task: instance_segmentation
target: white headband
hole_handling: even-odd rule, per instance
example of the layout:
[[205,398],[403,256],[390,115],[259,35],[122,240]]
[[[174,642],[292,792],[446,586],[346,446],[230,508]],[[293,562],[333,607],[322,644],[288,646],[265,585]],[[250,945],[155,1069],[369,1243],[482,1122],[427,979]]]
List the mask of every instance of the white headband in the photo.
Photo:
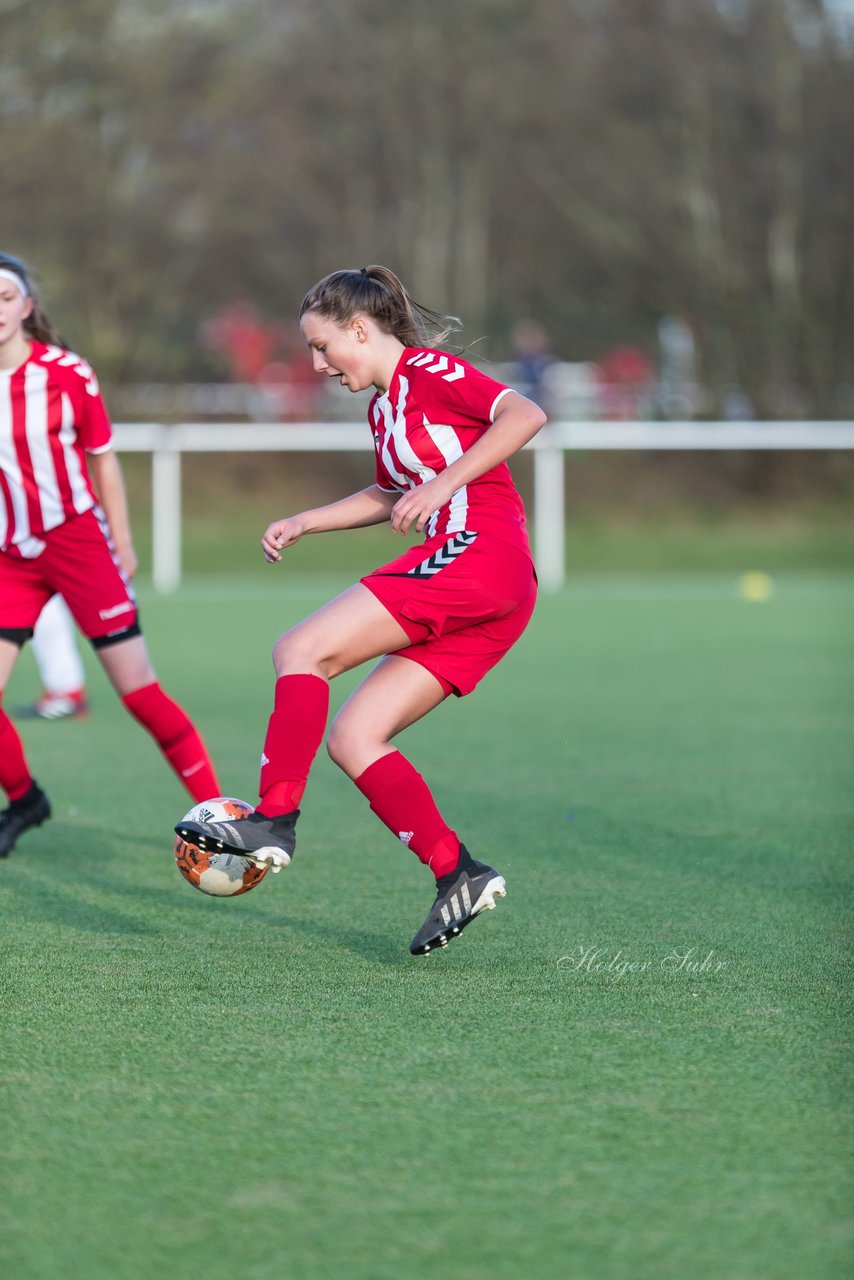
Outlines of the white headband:
[[8,280],[16,285],[24,298],[30,297],[30,292],[23,277],[10,268],[0,266],[0,277]]

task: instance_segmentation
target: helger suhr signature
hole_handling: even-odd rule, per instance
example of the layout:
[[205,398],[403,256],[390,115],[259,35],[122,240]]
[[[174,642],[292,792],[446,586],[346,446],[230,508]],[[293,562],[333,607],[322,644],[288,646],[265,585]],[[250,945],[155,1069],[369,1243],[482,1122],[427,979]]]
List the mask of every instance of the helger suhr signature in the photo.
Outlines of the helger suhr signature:
[[560,956],[557,962],[557,968],[577,973],[601,973],[610,974],[620,979],[629,974],[642,974],[654,971],[676,974],[695,975],[721,972],[727,965],[726,960],[716,958],[715,950],[695,947],[676,947],[655,959],[633,960],[621,949],[616,950],[606,947],[587,947],[579,943],[574,951]]

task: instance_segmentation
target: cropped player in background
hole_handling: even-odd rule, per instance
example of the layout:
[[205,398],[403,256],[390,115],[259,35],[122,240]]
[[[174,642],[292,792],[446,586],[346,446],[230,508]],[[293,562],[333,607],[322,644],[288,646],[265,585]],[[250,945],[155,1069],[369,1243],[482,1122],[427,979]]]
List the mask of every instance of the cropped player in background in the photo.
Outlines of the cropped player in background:
[[42,692],[32,706],[15,713],[20,716],[33,716],[48,721],[69,718],[84,718],[88,715],[83,664],[76,643],[73,620],[61,595],[54,595],[40,614],[32,639],[31,647],[42,684]]
[[473,859],[440,813],[425,781],[391,741],[450,695],[466,695],[523,633],[535,605],[536,583],[522,504],[506,463],[546,422],[538,406],[461,360],[434,349],[449,335],[442,318],[416,304],[390,269],[374,267],[333,272],[308,292],[301,306],[301,327],[318,373],[336,380],[353,392],[375,387],[368,414],[377,456],[374,484],[336,503],[273,521],[261,539],[265,557],[273,564],[305,534],[360,527],[390,521],[394,533],[424,532],[425,541],[374,572],[278,639],[273,650],[277,685],[262,758],[259,807],[251,816],[226,823],[182,822],[175,828],[182,837],[205,848],[236,850],[276,869],[289,863],[295,847],[295,825],[310,766],[326,729],[330,679],[370,659],[386,655],[348,699],[335,720],[327,743],[331,757],[350,777],[388,828],[434,872],[437,898],[409,950],[422,955],[453,937],[506,890],[503,877],[492,867]]
[[39,304],[25,266],[13,256],[0,253],[0,784],[11,802],[0,815],[0,856],[7,856],[22,833],[50,817],[50,802],[30,773],[20,737],[2,706],[2,694],[22,645],[31,637],[41,611],[56,592],[62,595],[82,632],[89,638],[107,674],[129,712],[152,734],[171,766],[196,801],[218,793],[218,784],[208,754],[191,720],[160,688],[141,633],[130,582],[136,567],[121,469],[111,446],[111,427],[92,367],[62,346]]

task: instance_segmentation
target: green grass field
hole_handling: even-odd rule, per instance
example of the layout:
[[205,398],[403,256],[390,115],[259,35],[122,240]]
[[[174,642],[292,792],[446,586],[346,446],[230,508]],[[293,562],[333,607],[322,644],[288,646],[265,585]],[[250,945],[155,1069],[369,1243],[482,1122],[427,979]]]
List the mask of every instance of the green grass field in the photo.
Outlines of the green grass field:
[[[472,698],[449,704],[400,740],[475,854],[494,860],[508,878],[508,897],[445,952],[414,960],[407,947],[432,898],[430,878],[373,818],[359,793],[322,758],[307,793],[295,866],[238,900],[214,900],[192,890],[173,867],[171,825],[190,805],[148,741],[93,671],[89,722],[23,725],[34,773],[52,795],[56,820],[26,837],[1,871],[3,964],[1,1272],[9,1280],[400,1280],[481,1280],[836,1280],[851,1269],[846,963],[854,800],[853,577],[782,573],[767,604],[740,600],[734,574],[588,575],[542,602],[527,637]],[[195,715],[216,757],[225,791],[252,800],[272,681],[269,648],[275,634],[346,583],[269,574],[190,579],[178,604],[143,589],[143,619],[162,681]],[[37,687],[30,658],[22,659],[5,705],[24,703]]]

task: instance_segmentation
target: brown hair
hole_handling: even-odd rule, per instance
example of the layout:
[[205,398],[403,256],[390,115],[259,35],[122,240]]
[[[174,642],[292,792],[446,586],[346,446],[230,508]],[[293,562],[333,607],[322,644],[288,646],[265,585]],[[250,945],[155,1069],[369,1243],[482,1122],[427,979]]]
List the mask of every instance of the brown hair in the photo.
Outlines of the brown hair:
[[22,279],[25,284],[33,303],[31,314],[23,321],[23,328],[29,337],[47,345],[66,346],[57,333],[42,306],[28,269],[22,261],[11,254],[0,252],[0,267],[11,271]]
[[307,292],[302,301],[299,313],[300,318],[311,310],[344,326],[358,313],[362,313],[374,319],[383,331],[394,336],[406,347],[439,346],[461,326],[457,317],[444,316],[417,303],[410,295],[394,272],[380,264],[363,268],[338,270],[324,277]]

